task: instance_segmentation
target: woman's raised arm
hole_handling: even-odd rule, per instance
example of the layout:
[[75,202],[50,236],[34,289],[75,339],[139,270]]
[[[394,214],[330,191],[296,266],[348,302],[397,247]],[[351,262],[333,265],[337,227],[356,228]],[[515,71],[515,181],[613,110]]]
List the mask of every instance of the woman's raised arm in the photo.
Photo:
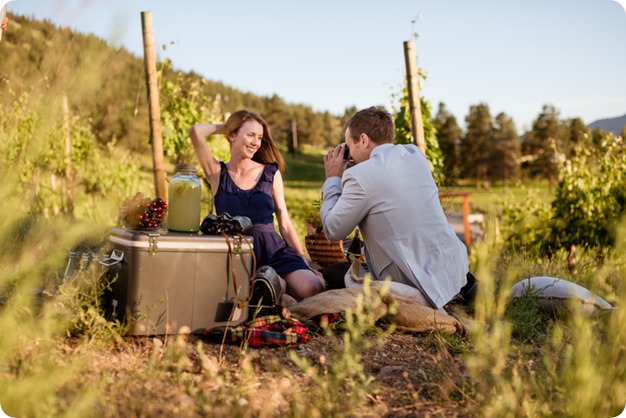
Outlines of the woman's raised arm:
[[214,193],[217,191],[219,184],[220,164],[211,152],[205,140],[211,135],[224,133],[224,126],[220,124],[196,124],[190,128],[190,136],[197,158]]

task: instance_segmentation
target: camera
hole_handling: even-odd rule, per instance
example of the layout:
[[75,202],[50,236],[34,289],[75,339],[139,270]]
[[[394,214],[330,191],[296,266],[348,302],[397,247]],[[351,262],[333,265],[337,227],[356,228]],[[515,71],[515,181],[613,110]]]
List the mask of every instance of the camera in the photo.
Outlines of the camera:
[[343,159],[344,161],[348,161],[349,159],[349,148],[346,143],[345,145],[344,143]]
[[219,235],[223,233],[230,235],[238,233],[248,233],[252,225],[251,221],[248,217],[242,216],[232,216],[226,212],[220,215],[210,214],[203,219],[200,226],[200,231],[205,235]]

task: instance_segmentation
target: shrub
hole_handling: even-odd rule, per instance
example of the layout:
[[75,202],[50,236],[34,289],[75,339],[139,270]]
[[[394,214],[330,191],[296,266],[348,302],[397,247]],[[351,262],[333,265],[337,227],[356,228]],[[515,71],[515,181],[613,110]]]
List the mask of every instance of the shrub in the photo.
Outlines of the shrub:
[[509,205],[505,208],[504,214],[507,248],[512,251],[527,251],[546,257],[551,257],[563,250],[568,253],[570,269],[575,272],[577,249],[592,250],[601,259],[615,246],[615,227],[626,211],[626,154],[622,138],[607,134],[597,148],[590,149],[578,147],[574,156],[559,168],[559,180],[554,198],[549,207],[529,197],[529,204],[524,207]]

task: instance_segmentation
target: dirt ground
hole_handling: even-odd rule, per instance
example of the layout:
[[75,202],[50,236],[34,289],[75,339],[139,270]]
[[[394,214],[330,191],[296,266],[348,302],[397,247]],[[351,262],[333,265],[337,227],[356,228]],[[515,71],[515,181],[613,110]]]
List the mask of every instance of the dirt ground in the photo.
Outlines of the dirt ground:
[[[99,415],[112,416],[229,416],[228,395],[219,393],[243,391],[246,379],[252,380],[256,393],[268,392],[257,397],[257,402],[268,402],[285,407],[285,400],[280,398],[280,388],[286,384],[292,394],[306,389],[311,380],[291,359],[291,353],[294,349],[300,357],[306,357],[313,366],[332,362],[332,357],[342,343],[340,334],[316,336],[306,343],[298,346],[271,348],[243,348],[238,345],[223,345],[204,342],[199,346],[200,339],[193,335],[174,337],[127,337],[113,349],[103,349],[94,356],[90,367],[93,373],[84,378],[93,385],[102,387],[104,392]],[[441,335],[437,333],[421,334],[406,334],[395,332],[383,339],[377,347],[370,348],[360,354],[365,374],[372,377],[374,390],[366,395],[365,407],[357,416],[388,417],[456,417],[475,416],[478,405],[473,399],[472,389],[463,359],[463,351],[469,350],[468,337]],[[244,350],[254,370],[252,378],[241,370],[241,359]],[[80,350],[80,344],[67,342],[66,349],[68,356]],[[221,377],[227,369],[230,380],[218,379],[211,372],[211,367],[219,368]],[[266,411],[251,416],[276,416]],[[217,363],[207,365],[207,359],[219,359]],[[261,406],[251,405],[253,411],[263,410]]]

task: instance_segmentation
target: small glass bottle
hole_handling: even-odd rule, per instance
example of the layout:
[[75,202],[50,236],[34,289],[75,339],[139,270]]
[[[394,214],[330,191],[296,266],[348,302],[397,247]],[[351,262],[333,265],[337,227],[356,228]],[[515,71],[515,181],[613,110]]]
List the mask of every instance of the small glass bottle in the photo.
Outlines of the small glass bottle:
[[89,266],[90,262],[90,253],[88,252],[83,252],[82,255],[80,262],[80,271],[86,271]]
[[168,219],[168,230],[178,232],[196,232],[199,230],[201,209],[201,183],[196,174],[195,164],[177,164],[175,175],[171,178],[169,186]]
[[63,277],[63,281],[65,282],[70,280],[79,266],[78,259],[78,255],[76,251],[71,251],[68,260],[65,271]]

